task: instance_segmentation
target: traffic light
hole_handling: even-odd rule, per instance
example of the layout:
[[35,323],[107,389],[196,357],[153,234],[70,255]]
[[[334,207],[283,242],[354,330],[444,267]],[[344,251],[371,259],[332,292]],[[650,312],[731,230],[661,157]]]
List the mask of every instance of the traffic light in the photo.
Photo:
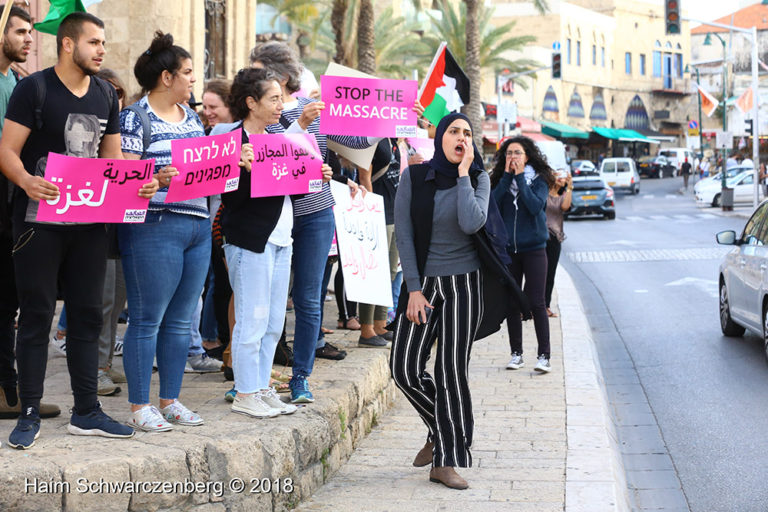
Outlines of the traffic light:
[[665,18],[666,34],[673,34],[677,35],[681,33],[680,4],[680,0],[664,0],[665,6]]
[[552,55],[552,79],[561,79],[561,52],[555,51]]
[[746,119],[745,122],[745,130],[748,135],[752,136],[754,132],[753,129],[753,120],[751,119]]

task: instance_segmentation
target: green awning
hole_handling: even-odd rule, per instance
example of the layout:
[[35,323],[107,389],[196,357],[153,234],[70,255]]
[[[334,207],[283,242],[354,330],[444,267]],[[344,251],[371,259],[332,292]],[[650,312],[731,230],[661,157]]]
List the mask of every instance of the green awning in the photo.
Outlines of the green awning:
[[628,129],[607,128],[601,127],[593,127],[593,131],[599,135],[606,138],[616,140],[623,142],[637,142],[653,144],[657,144],[660,142],[649,138],[634,130]]
[[567,125],[550,121],[541,121],[541,132],[556,138],[575,139],[589,139],[589,133],[574,127]]

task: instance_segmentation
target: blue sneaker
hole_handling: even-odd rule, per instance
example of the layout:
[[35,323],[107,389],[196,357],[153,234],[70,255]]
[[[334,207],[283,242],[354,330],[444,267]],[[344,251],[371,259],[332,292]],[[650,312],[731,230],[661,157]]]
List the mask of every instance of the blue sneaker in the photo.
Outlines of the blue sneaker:
[[9,437],[8,443],[10,447],[20,449],[27,449],[32,447],[39,435],[40,423],[40,419],[38,409],[33,406],[28,406],[21,415],[18,420],[16,426],[11,433]]
[[234,402],[237,392],[234,386],[229,391],[225,392],[224,399],[229,402]]
[[69,434],[88,436],[100,436],[114,438],[129,438],[134,436],[134,429],[126,425],[117,422],[103,412],[98,401],[96,406],[86,414],[78,414],[73,408],[70,423],[67,427]]
[[312,394],[309,390],[309,385],[306,376],[295,376],[290,379],[289,385],[291,392],[291,403],[313,403],[314,399]]

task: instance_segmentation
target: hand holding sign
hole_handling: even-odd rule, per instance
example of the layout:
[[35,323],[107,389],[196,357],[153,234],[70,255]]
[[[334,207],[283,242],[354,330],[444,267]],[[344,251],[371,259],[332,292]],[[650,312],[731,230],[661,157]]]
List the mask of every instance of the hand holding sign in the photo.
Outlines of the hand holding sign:
[[253,146],[255,156],[251,172],[251,197],[266,197],[321,192],[323,180],[330,179],[332,173],[331,167],[324,168],[321,155],[314,136],[306,133],[298,134],[251,134],[248,139]]
[[299,124],[303,130],[307,130],[308,128],[315,120],[320,115],[321,111],[325,109],[325,103],[321,101],[317,101],[310,103],[306,104],[298,121]]
[[27,174],[24,180],[20,185],[30,199],[37,200],[53,200],[59,197],[59,188],[54,184],[47,181],[43,178],[39,176],[34,176]]
[[241,152],[241,158],[239,166],[244,168],[246,171],[250,172],[252,167],[252,163],[254,159],[253,144],[247,143],[242,145]]

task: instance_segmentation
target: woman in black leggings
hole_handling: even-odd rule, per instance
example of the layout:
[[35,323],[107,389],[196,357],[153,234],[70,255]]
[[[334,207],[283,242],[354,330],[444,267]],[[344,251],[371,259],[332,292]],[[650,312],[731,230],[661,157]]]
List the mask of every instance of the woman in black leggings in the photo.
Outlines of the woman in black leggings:
[[[530,301],[538,344],[538,360],[534,370],[542,372],[551,371],[550,359],[549,323],[545,301],[545,287],[547,272],[546,244],[548,237],[545,210],[549,188],[555,183],[555,176],[538,148],[531,139],[521,136],[507,139],[495,155],[495,166],[491,173],[492,192],[505,223],[509,237],[508,252],[512,260],[510,270]],[[512,356],[507,369],[523,368],[522,323],[520,312],[516,304],[511,303],[507,321]]]

